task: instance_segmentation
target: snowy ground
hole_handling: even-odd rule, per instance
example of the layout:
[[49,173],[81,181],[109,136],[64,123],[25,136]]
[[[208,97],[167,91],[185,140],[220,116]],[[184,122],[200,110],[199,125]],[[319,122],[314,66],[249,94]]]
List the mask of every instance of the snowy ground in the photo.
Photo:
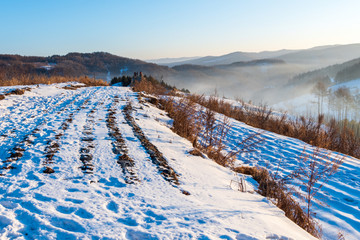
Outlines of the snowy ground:
[[[315,218],[322,228],[324,239],[337,239],[339,233],[343,234],[346,239],[360,239],[360,160],[334,152],[323,150],[330,155],[330,159],[343,159],[343,162],[339,169],[330,179],[330,180],[315,197],[314,205],[312,209],[315,214]],[[227,151],[234,150],[243,140],[257,133],[265,140],[256,147],[256,151],[245,153],[238,155],[236,164],[240,165],[245,164],[251,166],[258,166],[266,168],[275,174],[286,176],[299,169],[299,166],[303,166],[301,159],[304,153],[311,155],[316,148],[302,141],[252,127],[248,125],[230,118],[230,131],[226,140]],[[292,180],[289,185],[295,187],[300,193],[304,193],[304,186],[299,186],[298,181]],[[218,125],[225,117],[221,114],[216,114],[217,121]],[[297,198],[297,200],[305,207],[304,202]],[[235,105],[237,103],[230,100],[226,100]]]
[[[127,88],[117,87],[96,87],[67,90],[61,88],[64,84],[32,86],[32,90],[20,96],[11,95],[0,101],[0,235],[0,239],[297,239],[313,239],[310,235],[286,218],[283,213],[266,199],[252,191],[244,193],[230,187],[230,183],[235,177],[233,173],[209,160],[187,154],[192,144],[173,133],[169,128],[170,121],[163,112],[153,107],[139,103],[135,94]],[[169,165],[179,176],[180,183],[178,187],[171,184],[160,174],[159,169],[150,159],[147,152],[125,119],[122,110],[129,101],[133,102],[134,109],[133,116],[147,137],[164,155]],[[126,148],[135,165],[131,169],[136,175],[139,182],[128,185],[125,180],[126,166],[117,163],[119,154],[113,146],[120,146],[122,150]],[[115,123],[124,142],[119,145],[110,134],[108,122],[110,108],[115,109]],[[56,173],[48,174],[44,173],[45,167],[53,168]],[[241,123],[237,123],[233,131],[241,131]],[[343,190],[349,195],[355,188]],[[180,190],[187,190],[192,195],[185,195]],[[351,215],[346,209],[339,209],[340,213],[345,212]],[[252,189],[251,178],[247,189]],[[6,92],[8,88],[1,88],[1,92]],[[356,168],[354,163],[348,168]]]
[[[343,162],[338,171],[322,189],[315,198],[324,203],[323,206],[315,203],[313,209],[316,214],[315,218],[319,221],[323,228],[324,239],[336,239],[338,232],[344,232],[346,239],[360,239],[360,160],[349,157],[346,157]],[[269,169],[274,172],[278,170],[285,175],[296,169],[300,165],[299,160],[305,148],[306,152],[311,154],[315,148],[299,140],[260,130],[264,139],[264,143],[259,145],[257,151],[244,154],[238,156],[239,163],[243,163],[254,166],[261,166]],[[231,119],[231,129],[228,140],[228,144],[229,148],[233,148],[235,143],[238,142],[254,133],[259,132],[259,130],[237,121]],[[335,153],[332,153],[333,158],[343,157]]]

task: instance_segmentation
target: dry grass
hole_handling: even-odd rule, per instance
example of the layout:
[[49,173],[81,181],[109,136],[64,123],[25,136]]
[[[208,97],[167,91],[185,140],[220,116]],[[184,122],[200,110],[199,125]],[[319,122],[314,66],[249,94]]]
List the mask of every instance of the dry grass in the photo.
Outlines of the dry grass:
[[317,237],[321,237],[321,232],[318,230],[319,228],[314,220],[305,213],[299,204],[292,198],[292,194],[288,191],[283,181],[276,181],[266,169],[254,167],[244,166],[233,168],[233,170],[236,172],[252,176],[259,184],[258,191],[261,195],[271,199],[275,199],[274,203],[278,207],[284,211],[286,216],[298,225],[314,236]]
[[80,77],[72,77],[54,76],[48,77],[44,76],[32,75],[23,75],[18,77],[0,81],[0,86],[7,86],[24,85],[45,84],[61,83],[68,82],[79,82],[84,84],[87,86],[108,86],[108,83],[100,79],[96,79],[90,78],[86,76]]
[[194,156],[198,156],[204,158],[204,155],[203,154],[199,149],[195,148],[191,150],[188,152],[188,153]]
[[315,146],[347,154],[360,159],[360,138],[356,136],[353,130],[347,127],[346,122],[342,124],[334,120],[334,119],[326,123],[323,115],[319,115],[316,119],[312,118],[299,117],[294,120],[289,118],[284,114],[280,116],[274,116],[272,111],[268,106],[264,105],[258,107],[249,105],[242,101],[239,101],[241,105],[240,107],[234,106],[223,100],[213,96],[207,99],[201,95],[189,95],[188,99],[201,105],[211,110],[245,123],[251,126],[277,133],[283,135],[299,139],[305,142]]

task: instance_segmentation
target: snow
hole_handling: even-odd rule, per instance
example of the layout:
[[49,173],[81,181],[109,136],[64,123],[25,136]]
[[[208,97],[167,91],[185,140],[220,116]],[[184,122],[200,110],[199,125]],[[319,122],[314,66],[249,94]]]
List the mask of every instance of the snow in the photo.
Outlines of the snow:
[[[344,158],[344,162],[340,167],[337,173],[332,176],[330,180],[314,198],[324,204],[314,203],[313,211],[316,213],[315,219],[319,222],[323,229],[324,239],[337,239],[338,232],[343,232],[346,239],[360,239],[360,160],[334,152],[329,151],[330,159],[340,159]],[[227,150],[236,149],[236,145],[255,133],[260,133],[265,142],[258,145],[256,151],[240,154],[237,159],[239,165],[244,164],[252,166],[259,166],[264,167],[273,172],[279,171],[280,175],[287,176],[301,165],[301,157],[305,151],[310,154],[314,152],[314,147],[299,140],[277,134],[252,127],[230,118],[231,129],[226,140],[227,144]],[[299,188],[299,184],[294,180],[289,185]],[[217,114],[218,123],[223,119],[223,115]]]
[[[191,143],[175,134],[169,129],[171,121],[164,112],[146,104],[139,103],[136,94],[126,87],[92,87],[69,90],[62,89],[62,84],[32,86],[32,90],[20,96],[8,96],[0,102],[0,158],[0,232],[1,239],[252,239],[314,239],[309,234],[285,217],[283,212],[274,206],[270,201],[254,192],[252,182],[247,176],[249,192],[239,192],[229,184],[236,176],[231,171],[216,164],[209,159],[190,155]],[[189,196],[183,194],[163,178],[136,136],[121,111],[128,102],[132,102],[134,107],[133,116],[149,140],[163,153],[169,164],[180,176],[180,188],[190,192]],[[116,156],[112,150],[112,139],[109,135],[106,123],[108,109],[114,104],[116,111],[115,121],[129,151],[129,155],[135,162],[135,170],[140,182],[136,184],[126,184],[121,166],[116,161]],[[80,167],[84,164],[80,161],[81,149],[89,143],[93,169],[92,174],[85,174]],[[56,141],[59,145],[51,163],[46,163],[46,153],[51,141]],[[24,155],[16,161],[6,162],[16,147],[21,147]],[[44,174],[45,165],[55,170],[53,174]],[[91,140],[85,143],[85,129],[90,131]],[[119,96],[119,101],[114,103],[114,96]],[[354,161],[347,166],[354,169]],[[14,169],[2,169],[11,165]],[[68,127],[64,129],[64,122]]]
[[[321,225],[324,239],[337,239],[338,233],[343,233],[346,239],[360,239],[360,160],[355,158],[334,152],[328,151],[330,158],[321,160],[325,161],[335,159],[343,159],[343,162],[338,171],[332,176],[330,180],[314,198],[318,202],[313,203],[313,211],[316,215],[314,217],[317,222]],[[235,150],[237,145],[254,134],[259,133],[265,141],[256,147],[256,151],[252,151],[240,154],[237,158],[236,165],[241,165],[258,166],[266,168],[270,171],[281,176],[287,176],[291,173],[299,168],[302,164],[301,158],[304,153],[312,154],[316,148],[302,141],[260,129],[255,128],[243,123],[230,118],[230,130],[226,139],[227,151]],[[300,193],[304,193],[304,187],[299,185],[298,181],[292,180],[288,186],[297,189]],[[225,117],[221,114],[216,114],[217,121],[218,125]],[[237,106],[242,106],[234,100],[223,100]],[[297,198],[304,208],[305,206],[304,202]],[[274,112],[273,116],[277,116],[279,112]],[[201,109],[199,105],[197,109]]]
[[[313,94],[310,93],[285,101],[272,105],[274,109],[296,115],[315,116],[318,114],[318,108],[317,97]],[[324,101],[324,109],[327,109],[328,104],[327,101]]]
[[360,89],[360,79],[354,79],[356,80],[347,81],[349,82],[339,83],[329,88],[330,89],[333,91],[334,91],[342,87],[348,88],[354,93]]

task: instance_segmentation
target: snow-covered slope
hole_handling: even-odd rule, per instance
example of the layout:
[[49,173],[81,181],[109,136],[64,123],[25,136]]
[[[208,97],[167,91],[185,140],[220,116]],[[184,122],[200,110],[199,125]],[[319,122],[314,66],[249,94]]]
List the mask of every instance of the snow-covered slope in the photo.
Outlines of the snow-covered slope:
[[[325,161],[335,159],[343,159],[343,162],[336,173],[331,177],[329,182],[315,195],[313,206],[314,218],[323,227],[323,239],[338,239],[339,232],[344,235],[345,239],[360,239],[360,160],[331,151],[323,150],[325,154],[328,153],[329,158],[325,157]],[[237,165],[246,165],[263,167],[278,175],[286,176],[299,169],[304,163],[303,158],[304,154],[310,155],[316,152],[316,148],[300,140],[284,136],[274,133],[252,127],[246,124],[229,118],[230,124],[230,130],[225,142],[227,146],[227,152],[236,149],[236,146],[258,132],[264,141],[256,146],[256,151],[251,151],[238,155],[237,160]],[[334,85],[331,90],[341,87],[347,87],[354,91],[360,89],[360,79],[345,83]],[[298,181],[295,179],[289,182],[290,187],[295,187],[300,193],[304,193],[305,189],[304,186],[300,186]],[[242,105],[233,100],[225,99],[224,101],[230,103],[234,106],[240,107]],[[224,118],[222,114],[216,114],[217,121],[220,125]],[[309,101],[314,97],[310,95],[303,101]],[[278,116],[282,114],[274,111],[273,116]],[[250,108],[256,108],[256,106],[246,105]],[[304,207],[304,202],[297,198]],[[288,115],[291,119],[294,116]]]
[[[32,86],[32,90],[20,96],[11,95],[0,101],[0,233],[1,239],[313,239],[310,235],[286,218],[283,213],[265,198],[251,191],[244,193],[230,187],[231,180],[235,178],[234,173],[216,164],[212,160],[190,155],[191,144],[173,133],[169,128],[171,121],[162,111],[138,102],[136,95],[127,88],[117,87],[93,87],[70,90],[62,89],[63,84]],[[133,103],[133,117],[152,144],[158,148],[166,160],[169,167],[164,169],[153,161],[131,125],[127,120],[122,110],[129,101]],[[162,172],[174,171],[178,174],[179,185],[169,182]],[[46,167],[56,172],[50,174],[44,173]],[[128,181],[129,173],[134,180],[132,184]],[[125,160],[120,157],[125,153],[129,156]],[[254,188],[249,181],[248,190]],[[0,91],[8,91],[5,87]]]
[[[334,152],[329,152],[330,159],[336,158],[341,159],[344,157],[343,162],[339,169],[324,186],[315,197],[321,204],[314,202],[313,210],[316,214],[315,219],[319,222],[323,229],[324,239],[336,239],[339,232],[343,233],[346,239],[360,239],[360,160],[348,156],[343,156]],[[316,148],[299,140],[254,128],[240,122],[230,119],[231,127],[227,141],[229,149],[234,149],[235,145],[255,133],[260,132],[265,141],[257,147],[256,151],[238,155],[238,164],[247,164],[251,166],[259,166],[264,167],[275,173],[277,171],[286,176],[303,164],[301,160],[305,150],[307,154],[312,154]],[[298,187],[297,181],[293,180],[291,185]],[[304,187],[300,187],[299,191],[305,191]],[[223,119],[219,115],[217,119]]]

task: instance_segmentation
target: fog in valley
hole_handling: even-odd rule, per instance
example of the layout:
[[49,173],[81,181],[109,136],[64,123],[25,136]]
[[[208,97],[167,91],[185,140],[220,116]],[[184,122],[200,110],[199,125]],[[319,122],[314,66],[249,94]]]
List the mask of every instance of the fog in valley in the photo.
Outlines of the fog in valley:
[[[284,50],[271,52],[251,53],[245,53],[237,52],[217,57],[207,57],[171,63],[160,63],[171,67],[176,72],[164,77],[164,81],[181,88],[189,89],[193,93],[210,95],[216,92],[219,96],[234,99],[240,99],[257,104],[261,103],[270,105],[275,109],[281,110],[296,115],[316,116],[320,113],[341,119],[345,118],[352,119],[356,118],[356,106],[358,97],[357,85],[350,82],[360,78],[359,66],[360,62],[360,44],[353,44],[349,45],[341,45],[317,47],[305,50]],[[317,83],[322,83],[325,89],[320,100],[316,88]],[[339,114],[339,108],[346,108],[346,113]],[[339,88],[346,88],[341,93],[337,92]],[[351,84],[348,89],[347,83]],[[261,59],[256,58],[266,57]]]

